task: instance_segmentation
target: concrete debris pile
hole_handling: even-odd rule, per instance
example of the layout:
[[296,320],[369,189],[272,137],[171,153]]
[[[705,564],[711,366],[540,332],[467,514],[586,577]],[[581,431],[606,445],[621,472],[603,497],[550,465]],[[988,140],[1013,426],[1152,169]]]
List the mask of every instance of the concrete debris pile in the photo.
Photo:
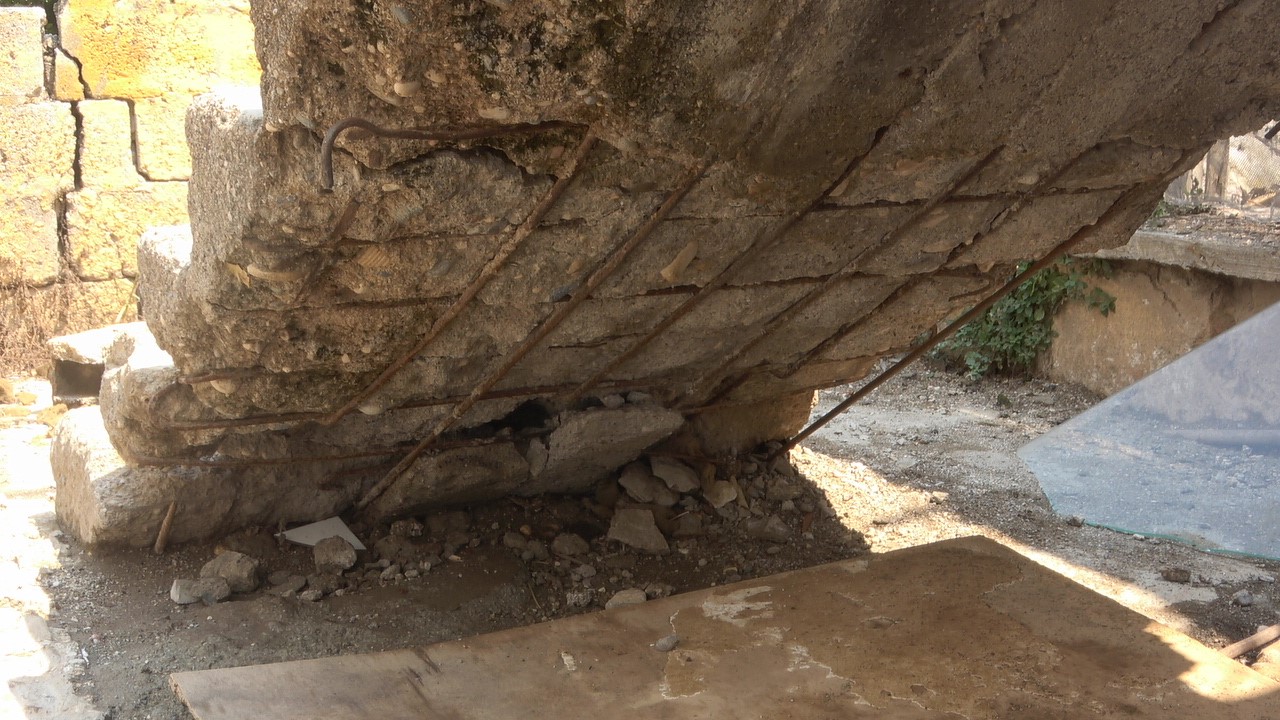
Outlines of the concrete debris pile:
[[[1006,1],[931,4],[828,1],[800,6],[660,0],[640,3],[263,0],[252,5],[263,76],[262,91],[205,96],[189,112],[191,227],[154,229],[139,243],[139,288],[147,324],[115,342],[100,409],[76,410],[55,443],[60,515],[82,540],[146,545],[170,501],[178,501],[174,540],[204,537],[250,524],[313,520],[352,506],[381,519],[494,496],[583,491],[660,442],[695,453],[741,452],[793,432],[805,421],[813,389],[852,380],[1003,281],[1021,259],[1123,242],[1164,191],[1217,137],[1261,125],[1280,86],[1280,70],[1266,63],[1280,48],[1258,4],[1242,3],[1220,13],[1212,1],[1069,9]],[[629,528],[658,546],[643,516],[632,513]]]
[[[582,498],[547,497],[411,516],[392,522],[356,526],[370,539],[368,550],[358,550],[343,537],[330,537],[309,548],[277,542],[259,531],[226,537],[217,556],[203,565],[197,579],[175,578],[170,597],[177,604],[212,603],[269,596],[308,602],[399,585],[410,591],[431,586],[434,580],[475,563],[501,572],[515,561],[536,600],[530,609],[544,614],[637,603],[711,583],[730,582],[862,554],[868,548],[862,535],[846,530],[825,498],[785,462],[769,464],[762,453],[719,465],[692,466],[666,456],[649,456],[631,464]],[[711,500],[711,489],[721,482],[734,489],[730,500],[717,507]],[[669,471],[700,480],[683,492],[672,490]],[[661,485],[672,494],[655,499],[636,482],[641,477],[650,490]],[[730,558],[729,566],[708,566],[708,554]],[[658,467],[667,475],[661,478],[651,472]]]

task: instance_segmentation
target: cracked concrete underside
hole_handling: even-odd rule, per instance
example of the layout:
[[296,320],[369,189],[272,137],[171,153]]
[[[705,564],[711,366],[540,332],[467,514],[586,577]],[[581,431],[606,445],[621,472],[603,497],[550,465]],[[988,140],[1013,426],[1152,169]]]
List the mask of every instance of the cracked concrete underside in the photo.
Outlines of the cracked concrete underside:
[[112,347],[100,408],[75,411],[54,442],[61,518],[85,541],[149,544],[170,500],[179,504],[174,539],[198,539],[245,524],[311,520],[355,505],[383,517],[505,494],[583,490],[650,447],[676,453],[726,453],[794,433],[807,417],[811,391],[862,377],[873,364],[1002,285],[1019,261],[1122,244],[1149,213],[1170,181],[1195,163],[1213,140],[1263,125],[1280,99],[1280,37],[1267,2],[1193,0],[1128,3],[819,1],[795,5],[749,2],[481,2],[261,0],[252,5],[263,78],[261,93],[224,93],[199,100],[187,118],[193,161],[189,228],[154,229],[141,243],[138,263],[146,329],[135,328]]

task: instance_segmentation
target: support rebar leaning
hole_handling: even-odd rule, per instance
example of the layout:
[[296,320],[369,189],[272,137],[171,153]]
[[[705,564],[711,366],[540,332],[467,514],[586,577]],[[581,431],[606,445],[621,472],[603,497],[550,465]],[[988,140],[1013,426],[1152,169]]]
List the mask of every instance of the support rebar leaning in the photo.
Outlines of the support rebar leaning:
[[544,339],[553,331],[607,279],[613,274],[634,249],[652,233],[703,176],[711,163],[707,161],[689,175],[627,240],[615,248],[603,262],[574,292],[571,296],[532,330],[515,350],[486,378],[477,385],[466,399],[459,403],[447,417],[443,419],[381,480],[362,496],[354,507],[361,511],[384,493],[417,461],[418,457],[480,400],[482,396],[499,382]]
[[331,191],[334,185],[333,152],[335,144],[340,135],[348,129],[357,128],[380,137],[395,139],[444,142],[455,142],[484,139],[508,135],[546,132],[563,129],[583,129],[581,125],[560,121],[550,121],[541,123],[447,130],[405,129],[386,128],[359,117],[348,117],[330,127],[322,141],[320,153],[320,187],[326,191]]
[[914,226],[932,210],[949,199],[955,191],[984,169],[1001,151],[1004,146],[998,146],[958,176],[943,190],[916,208],[896,226],[855,255],[839,270],[831,274],[815,287],[771,318],[752,336],[727,355],[716,368],[703,374],[693,381],[677,402],[677,407],[703,405],[701,394],[709,390],[713,394],[706,400],[711,403],[721,398],[724,392],[715,392],[735,362],[820,297],[866,257],[887,247],[899,236]]
[[982,301],[911,351],[893,365],[864,385],[839,404],[803,429],[770,455],[770,459],[786,454],[797,445],[903,370],[907,366],[927,353],[968,323],[975,319],[1039,271],[1049,266],[1091,237],[1094,231],[1128,208],[1129,201],[1140,196],[1144,191],[1144,187],[1135,187],[1120,197],[1094,223],[1079,230],[1040,259],[1030,265],[1025,271],[1006,283]]
[[432,325],[413,348],[392,363],[368,385],[341,407],[321,420],[322,424],[331,425],[357,408],[424,350],[453,322],[496,274],[515,251],[536,229],[542,220],[575,179],[582,164],[597,142],[595,136],[589,129],[566,165],[566,172],[553,185],[547,193],[454,302]]
[[690,312],[713,292],[723,287],[739,272],[762,254],[777,244],[788,231],[814,209],[824,202],[831,192],[851,176],[858,166],[877,146],[887,131],[887,127],[879,130],[867,150],[849,163],[835,180],[808,206],[783,220],[780,225],[764,233],[751,243],[749,247],[713,278],[628,348],[595,372],[572,391],[557,398],[560,403],[569,404],[580,398],[605,379],[606,376],[635,356],[652,341]]

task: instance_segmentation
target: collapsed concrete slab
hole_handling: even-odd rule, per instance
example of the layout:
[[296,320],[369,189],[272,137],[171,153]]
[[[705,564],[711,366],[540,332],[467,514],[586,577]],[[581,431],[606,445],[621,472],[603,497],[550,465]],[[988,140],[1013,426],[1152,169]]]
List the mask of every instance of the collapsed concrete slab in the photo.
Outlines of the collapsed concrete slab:
[[[246,464],[303,465],[377,516],[506,493],[577,490],[664,440],[694,452],[741,451],[754,441],[785,437],[803,422],[813,390],[864,376],[879,357],[904,349],[948,315],[988,295],[1023,259],[1123,243],[1164,191],[1219,136],[1262,125],[1280,98],[1280,70],[1269,63],[1280,47],[1261,2],[1220,7],[1209,0],[1063,8],[1016,1],[913,4],[827,0],[796,7],[722,2],[442,4],[428,0],[262,0],[252,5],[263,78],[261,92],[219,93],[193,104],[186,127],[193,152],[189,228],[153,233],[140,244],[139,291],[161,360],[132,356],[104,381],[103,418],[119,452],[128,462],[233,467]],[[610,448],[592,459],[572,448]]]

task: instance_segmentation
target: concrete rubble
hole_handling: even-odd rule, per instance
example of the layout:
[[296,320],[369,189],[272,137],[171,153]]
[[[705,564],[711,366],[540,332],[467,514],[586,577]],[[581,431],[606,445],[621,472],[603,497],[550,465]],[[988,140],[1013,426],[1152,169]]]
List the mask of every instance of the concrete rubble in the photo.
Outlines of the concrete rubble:
[[[1123,243],[1164,191],[1218,137],[1262,125],[1280,97],[1279,43],[1259,2],[1220,8],[1207,0],[1070,9],[1007,0],[929,5],[832,0],[801,6],[674,2],[459,4],[445,8],[424,0],[262,0],[251,5],[263,75],[261,90],[204,95],[188,114],[190,227],[153,228],[140,241],[136,268],[147,327],[117,339],[104,374],[100,416],[84,412],[58,432],[53,461],[59,472],[59,516],[83,541],[149,545],[164,508],[177,499],[174,540],[205,537],[247,525],[305,522],[352,508],[384,520],[500,496],[585,491],[656,446],[694,454],[740,453],[797,431],[807,418],[814,389],[853,380],[1003,282],[1017,262],[1063,249],[1084,250]],[[675,495],[697,485],[714,507],[730,508],[739,491],[727,479],[670,477],[651,467]],[[660,548],[639,509],[621,512],[645,549]]]

